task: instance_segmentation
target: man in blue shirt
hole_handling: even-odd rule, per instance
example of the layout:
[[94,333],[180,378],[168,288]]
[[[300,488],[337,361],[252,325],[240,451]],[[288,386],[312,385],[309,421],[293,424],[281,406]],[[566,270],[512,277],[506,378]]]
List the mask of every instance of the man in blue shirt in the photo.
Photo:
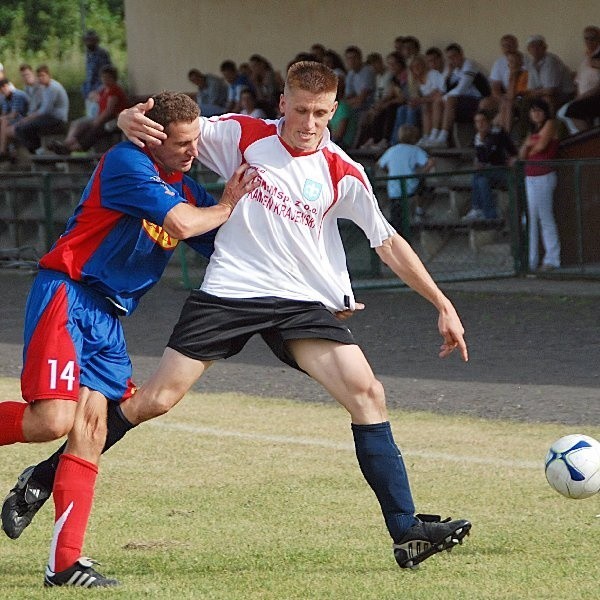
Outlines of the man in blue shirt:
[[8,79],[5,78],[0,80],[0,115],[0,161],[10,157],[7,153],[8,140],[14,136],[14,124],[19,122],[27,113],[29,104],[29,100],[26,93],[13,87]]
[[37,110],[29,114],[20,121],[15,128],[15,137],[33,154],[41,145],[41,136],[46,134],[65,133],[68,121],[69,103],[67,92],[59,82],[51,78],[50,70],[45,64],[36,69],[38,80],[42,88],[42,101]]
[[98,34],[93,30],[88,30],[83,37],[83,42],[86,48],[86,76],[81,89],[85,103],[87,116],[95,116],[97,109],[97,104],[96,93],[102,85],[100,74],[103,67],[111,64],[111,59],[108,51],[98,45],[100,40]]

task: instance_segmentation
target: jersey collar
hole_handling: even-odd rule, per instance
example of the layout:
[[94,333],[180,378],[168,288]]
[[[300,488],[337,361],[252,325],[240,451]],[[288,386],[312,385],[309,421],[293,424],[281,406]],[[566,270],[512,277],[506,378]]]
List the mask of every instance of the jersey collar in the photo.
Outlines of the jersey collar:
[[293,148],[283,139],[282,134],[283,125],[286,117],[282,117],[277,123],[277,132],[280,142],[291,156],[294,157],[308,156],[320,151],[327,145],[330,140],[329,128],[325,128],[322,138],[317,148],[311,151],[301,151]]

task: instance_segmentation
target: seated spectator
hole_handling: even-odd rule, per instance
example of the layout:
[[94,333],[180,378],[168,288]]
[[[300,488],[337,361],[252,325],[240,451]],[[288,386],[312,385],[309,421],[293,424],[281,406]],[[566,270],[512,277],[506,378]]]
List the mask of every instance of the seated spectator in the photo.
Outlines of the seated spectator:
[[96,31],[88,29],[82,38],[83,43],[86,49],[85,58],[85,79],[82,85],[81,91],[85,104],[86,117],[94,117],[97,113],[99,109],[98,104],[98,91],[102,84],[100,74],[103,67],[113,64],[107,50],[99,46],[100,38]]
[[69,101],[68,96],[63,86],[57,81],[51,78],[50,70],[45,64],[36,69],[38,80],[42,88],[42,102],[38,109],[25,117],[14,127],[15,138],[28,150],[33,153],[41,146],[41,135],[64,133],[68,123]]
[[392,74],[385,95],[367,111],[363,112],[363,117],[359,122],[362,127],[359,137],[361,141],[367,139],[363,142],[362,147],[377,152],[384,150],[390,143],[393,135],[397,109],[407,101],[407,78],[406,69],[403,57],[398,52],[391,52],[386,58],[387,70]]
[[212,74],[205,74],[195,68],[188,71],[188,80],[192,83],[197,86],[196,101],[200,108],[202,116],[208,117],[225,114],[226,110],[228,86],[225,80]]
[[534,99],[544,99],[550,106],[551,110],[555,111],[560,106],[574,97],[575,88],[572,73],[559,57],[554,54],[547,52],[547,45],[544,37],[540,35],[533,35],[527,39],[527,50],[531,58],[527,68],[529,73],[526,97],[529,102]]
[[600,28],[593,26],[589,26],[584,29],[585,56],[578,69],[575,81],[577,88],[577,96],[573,101],[565,105],[558,111],[558,115],[566,122],[571,134],[588,129],[593,119],[600,117]]
[[26,64],[21,64],[19,68],[21,77],[24,85],[23,90],[28,97],[29,103],[28,114],[37,111],[42,101],[42,96],[43,88],[38,82],[36,74],[30,65],[25,63]]
[[[413,58],[410,69],[413,79],[418,86],[418,95],[410,98],[408,102],[410,109],[420,112],[421,128],[421,137],[418,142],[418,146],[426,146],[429,142],[437,139],[441,127],[443,108],[443,94],[445,90],[445,79],[441,72],[428,66],[425,55],[418,55]],[[397,121],[398,126],[403,125]],[[404,107],[399,107],[398,112]]]
[[11,158],[8,153],[8,141],[14,136],[14,125],[27,115],[29,100],[26,93],[13,87],[8,79],[0,79],[0,161]]
[[[416,145],[419,134],[418,128],[408,125],[403,125],[398,132],[399,143],[392,146],[385,151],[378,161],[378,166],[387,171],[389,177],[399,177],[403,175],[411,175],[417,173],[427,173],[433,168],[434,162],[423,149]],[[387,181],[387,191],[391,204],[390,224],[399,232],[403,232],[405,228],[403,218],[403,199],[413,198],[418,192],[420,182],[419,178],[410,178],[402,181],[398,179],[391,179]],[[417,205],[415,209],[415,221],[422,221],[425,215],[422,207],[417,199]]]
[[241,110],[240,101],[241,92],[245,89],[254,89],[252,84],[249,78],[239,72],[235,63],[229,59],[220,64],[220,70],[224,79],[228,85],[228,92],[227,97],[226,112],[237,113]]
[[345,77],[338,75],[338,88],[336,100],[338,104],[337,108],[333,116],[328,123],[331,139],[343,149],[346,150],[351,148],[356,138],[356,121],[352,119],[353,110],[345,100],[344,94],[345,88]]
[[127,107],[128,101],[126,93],[118,84],[118,72],[115,66],[109,65],[103,67],[100,72],[101,86],[98,91],[98,114],[94,117],[82,117],[72,122],[64,142],[53,141],[48,144],[48,149],[58,154],[69,154],[73,152],[87,151],[93,146],[117,131],[116,120],[120,112]]
[[283,82],[280,77],[275,72],[269,61],[260,55],[255,54],[250,57],[249,62],[251,73],[251,80],[258,104],[270,117],[274,117],[277,112],[280,95],[283,90]]
[[314,43],[310,48],[310,53],[315,56],[315,61],[323,63],[324,61],[324,57],[326,50],[325,45],[318,43]]
[[481,99],[490,95],[491,91],[489,83],[482,69],[476,62],[466,58],[460,45],[455,43],[449,45],[445,50],[447,65],[445,76],[446,80],[446,92],[443,97],[444,101],[444,106],[442,122],[442,127],[436,139],[430,142],[430,146],[447,147],[454,122],[471,122]]
[[323,58],[323,63],[335,72],[339,79],[341,76],[345,82],[346,70],[343,60],[340,55],[332,49],[329,49],[325,51]]
[[518,41],[515,35],[509,34],[504,34],[500,40],[500,45],[502,54],[493,64],[490,74],[489,81],[491,89],[491,94],[480,102],[479,108],[491,112],[498,112],[502,101],[508,89],[510,73],[508,63],[508,55],[518,52]]
[[258,107],[256,95],[252,89],[244,89],[240,95],[240,103],[241,107],[240,114],[246,115],[262,119],[266,119],[267,115],[262,108]]
[[357,46],[349,46],[345,52],[345,59],[347,70],[345,89],[345,96],[347,101],[355,111],[363,111],[371,107],[374,101],[375,85],[375,73],[372,67],[363,62],[362,52]]
[[[523,99],[527,91],[529,72],[524,68],[523,55],[519,52],[507,52],[505,56],[507,61],[508,73],[508,80],[504,91],[499,99],[498,113],[494,123],[509,133],[512,131],[515,115],[521,115],[521,121],[523,112],[522,105]],[[480,104],[485,106],[484,101]]]
[[[418,85],[413,80],[410,68],[413,58],[419,54],[421,46],[419,40],[413,36],[405,36],[402,43],[402,53],[407,69],[407,92],[409,97],[414,97],[418,95]],[[410,120],[406,124],[412,124]]]
[[426,60],[427,64],[430,69],[436,70],[441,73],[444,73],[445,69],[445,65],[443,53],[439,48],[435,47],[431,47],[426,50],[425,55]]
[[474,143],[476,155],[475,160],[475,167],[482,170],[473,175],[471,208],[462,219],[462,223],[471,223],[479,221],[494,220],[498,218],[498,213],[492,187],[506,185],[506,172],[485,169],[496,166],[506,166],[512,163],[517,154],[517,150],[508,134],[504,129],[492,125],[492,115],[487,111],[479,109],[475,114],[474,121],[476,132]]

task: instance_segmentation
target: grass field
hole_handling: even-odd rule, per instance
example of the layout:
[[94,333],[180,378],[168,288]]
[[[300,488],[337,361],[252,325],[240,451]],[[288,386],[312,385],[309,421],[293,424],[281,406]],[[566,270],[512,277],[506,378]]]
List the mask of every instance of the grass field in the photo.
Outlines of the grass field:
[[[0,599],[77,598],[89,595],[107,598],[323,600],[404,599],[597,599],[600,579],[600,495],[581,501],[563,499],[546,484],[542,464],[548,446],[553,440],[574,430],[556,425],[520,424],[402,412],[392,413],[395,435],[407,462],[418,510],[472,519],[474,530],[463,546],[425,562],[417,572],[398,570],[375,498],[360,474],[352,448],[352,439],[345,411],[333,405],[306,404],[241,396],[191,394],[167,416],[134,430],[104,458],[84,553],[104,563],[100,571],[123,582],[117,590],[42,589],[42,577],[53,522],[50,502],[17,542],[0,536]],[[51,446],[20,445],[1,449],[0,494],[8,490],[23,467],[46,455]],[[0,400],[18,397],[18,381],[0,378]],[[581,431],[600,439],[600,427]]]

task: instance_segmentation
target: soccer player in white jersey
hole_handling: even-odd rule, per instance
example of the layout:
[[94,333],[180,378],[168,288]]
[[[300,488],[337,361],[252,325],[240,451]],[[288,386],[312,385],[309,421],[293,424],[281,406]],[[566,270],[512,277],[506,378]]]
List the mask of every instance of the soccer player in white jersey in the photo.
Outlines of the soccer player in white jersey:
[[[403,458],[393,438],[387,415],[384,391],[348,328],[337,316],[346,315],[356,308],[337,224],[339,217],[353,220],[365,233],[380,257],[401,279],[439,309],[438,327],[443,339],[439,356],[446,357],[457,348],[465,362],[468,358],[463,326],[452,304],[438,288],[413,250],[383,217],[364,170],[329,139],[327,125],[336,110],[337,75],[326,66],[312,62],[299,62],[290,67],[280,102],[281,120],[262,120],[236,114],[201,120],[199,160],[226,178],[244,161],[255,168],[261,180],[259,188],[244,196],[217,235],[214,252],[201,287],[190,294],[156,372],[127,403],[127,419],[134,425],[169,411],[215,360],[237,354],[253,334],[260,334],[278,358],[314,378],[349,412],[360,470],[378,498],[400,568],[411,568],[443,549],[450,549],[469,533],[471,525],[467,520],[441,521],[438,515],[416,515]],[[119,124],[130,139],[139,145],[159,143],[164,138],[160,126],[143,116],[152,106],[147,103],[123,112]]]

